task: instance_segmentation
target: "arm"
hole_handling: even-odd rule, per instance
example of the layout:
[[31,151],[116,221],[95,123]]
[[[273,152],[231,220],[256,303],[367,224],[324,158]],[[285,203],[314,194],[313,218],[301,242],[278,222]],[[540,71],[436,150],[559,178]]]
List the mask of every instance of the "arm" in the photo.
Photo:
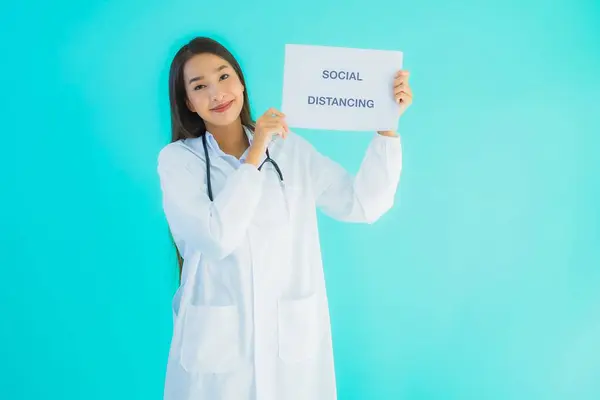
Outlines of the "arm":
[[[357,175],[354,177],[349,174],[339,165],[310,148],[310,174],[314,187],[317,205],[327,214],[336,219],[351,222],[362,222],[373,223],[392,207],[401,174],[402,164],[402,153],[400,136],[392,131],[379,131],[368,148]],[[409,71],[401,70],[395,74],[392,91],[398,106],[400,117],[412,103],[412,90],[408,82],[409,78]]]
[[262,190],[263,174],[253,165],[249,163],[242,165],[229,176],[223,188],[211,203],[206,190],[205,174],[192,173],[188,166],[189,162],[188,153],[173,145],[162,149],[158,159],[158,171],[163,197],[163,208],[173,236],[182,240],[208,257],[214,259],[222,259],[231,253],[243,239],[258,203]]
[[339,221],[373,223],[392,207],[401,174],[402,160],[401,139],[396,133],[379,132],[370,143],[356,176],[352,176],[337,163],[311,148],[309,167],[315,195],[316,204],[324,213]]

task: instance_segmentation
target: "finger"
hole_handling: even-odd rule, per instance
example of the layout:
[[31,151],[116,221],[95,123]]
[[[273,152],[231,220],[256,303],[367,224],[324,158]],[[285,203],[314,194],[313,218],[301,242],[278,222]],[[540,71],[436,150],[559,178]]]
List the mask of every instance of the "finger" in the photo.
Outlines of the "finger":
[[412,89],[410,85],[408,83],[404,83],[404,84],[399,85],[393,89],[395,95],[401,92],[412,93]]
[[281,123],[277,128],[278,131],[280,131],[280,136],[285,139],[287,137],[288,133],[289,132],[286,124],[285,123]]
[[408,96],[405,93],[398,98],[397,103],[403,105],[407,105],[412,103],[413,101],[412,97]]
[[266,122],[270,123],[274,123],[281,122],[285,117],[286,116],[282,116],[273,114],[274,115],[269,115],[265,117]]
[[274,123],[269,123],[264,125],[264,128],[272,132],[287,132],[286,126],[284,124],[276,122],[272,122]]
[[275,119],[268,120],[264,122],[264,127],[270,129],[281,129],[286,130],[285,128],[285,124],[284,120],[277,118],[273,118]]
[[286,137],[288,132],[289,134],[289,127],[286,121],[284,119],[282,122],[284,129],[285,127]]
[[265,115],[260,118],[260,121],[261,125],[266,127],[269,126],[269,127],[277,124],[281,124],[283,120],[283,118],[278,116],[271,116]]
[[395,86],[403,82],[407,82],[409,78],[410,73],[409,75],[408,71],[407,71],[402,70],[398,71],[394,78],[394,84]]
[[269,117],[268,116],[268,120],[267,120],[269,124],[278,124],[283,128],[286,133],[289,132],[289,128],[286,121],[285,120],[285,114],[281,113],[280,112],[281,116],[277,115]]
[[267,129],[273,129],[282,126],[282,125],[279,121],[275,120],[269,120],[264,122],[263,127]]
[[412,94],[406,92],[402,92],[395,96],[395,98],[397,103],[404,103],[411,102],[412,100]]
[[394,79],[394,87],[397,87],[401,85],[407,85],[409,80],[408,76],[400,76]]
[[411,92],[401,91],[395,95],[395,98],[403,97],[407,97],[411,98],[413,97]]
[[265,115],[269,117],[285,117],[285,114],[274,108],[271,108],[267,110],[264,115]]
[[409,89],[411,88],[401,88],[394,91],[394,97],[398,97],[400,94],[405,93],[412,97],[412,90]]
[[394,83],[394,89],[402,88],[406,86],[408,84],[405,80],[401,79],[397,79]]

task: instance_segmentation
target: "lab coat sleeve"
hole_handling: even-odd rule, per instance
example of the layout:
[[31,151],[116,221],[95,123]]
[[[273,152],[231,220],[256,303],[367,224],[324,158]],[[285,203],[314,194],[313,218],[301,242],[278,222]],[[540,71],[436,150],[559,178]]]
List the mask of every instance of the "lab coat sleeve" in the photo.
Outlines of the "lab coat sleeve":
[[160,178],[163,207],[168,224],[174,237],[184,242],[186,247],[191,246],[209,258],[217,260],[225,258],[239,245],[246,233],[258,204],[262,190],[263,174],[252,164],[243,164],[229,176],[223,188],[215,195],[213,202],[209,199],[204,174],[192,173],[186,151],[182,151],[174,146],[167,146],[159,153],[157,170]]
[[313,149],[310,160],[310,168],[316,204],[325,214],[335,219],[347,222],[374,223],[393,206],[402,168],[402,149],[400,136],[390,137],[376,134],[369,145],[356,175],[352,175],[339,164]]

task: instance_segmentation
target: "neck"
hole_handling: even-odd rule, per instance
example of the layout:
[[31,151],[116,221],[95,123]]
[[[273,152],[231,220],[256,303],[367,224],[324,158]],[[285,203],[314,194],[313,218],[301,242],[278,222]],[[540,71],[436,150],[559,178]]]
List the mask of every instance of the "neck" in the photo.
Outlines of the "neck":
[[237,158],[241,157],[249,145],[249,142],[240,120],[238,120],[231,124],[226,126],[219,126],[207,125],[207,129],[214,137],[220,148],[224,153],[235,156]]

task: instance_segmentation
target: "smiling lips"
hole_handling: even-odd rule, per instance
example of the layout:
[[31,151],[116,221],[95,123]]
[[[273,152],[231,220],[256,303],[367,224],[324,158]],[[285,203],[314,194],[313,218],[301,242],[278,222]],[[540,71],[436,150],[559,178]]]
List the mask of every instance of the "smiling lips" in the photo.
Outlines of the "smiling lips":
[[211,111],[222,113],[229,109],[233,102],[233,100],[230,101],[222,104],[218,106],[211,109]]

